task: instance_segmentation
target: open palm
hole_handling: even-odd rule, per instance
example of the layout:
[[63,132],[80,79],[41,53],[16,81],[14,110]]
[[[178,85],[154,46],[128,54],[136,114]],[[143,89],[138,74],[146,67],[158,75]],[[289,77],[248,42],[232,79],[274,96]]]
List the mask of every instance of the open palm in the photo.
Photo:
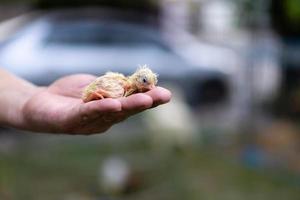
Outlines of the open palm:
[[141,93],[118,99],[112,99],[110,98],[84,103],[81,98],[82,89],[97,77],[85,74],[78,74],[76,75],[66,76],[56,81],[47,88],[43,88],[29,99],[23,107],[23,111],[25,128],[30,126],[30,130],[37,131],[76,134],[90,134],[103,132],[110,128],[114,124],[124,120],[134,114],[155,106],[166,103],[170,100],[171,94],[168,90],[158,87],[146,93]]

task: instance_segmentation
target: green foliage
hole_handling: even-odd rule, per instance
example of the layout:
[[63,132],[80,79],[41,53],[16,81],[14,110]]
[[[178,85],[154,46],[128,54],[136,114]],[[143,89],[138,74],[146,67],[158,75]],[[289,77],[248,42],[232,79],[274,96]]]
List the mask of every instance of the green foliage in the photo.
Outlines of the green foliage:
[[174,200],[180,199],[196,200],[200,199],[213,200],[222,200],[249,199],[264,200],[299,199],[299,183],[293,183],[291,176],[284,172],[281,176],[278,171],[246,169],[231,156],[216,148],[202,147],[196,144],[186,147],[170,149],[167,151],[154,146],[150,143],[149,137],[151,133],[146,135],[141,133],[139,137],[135,137],[125,142],[106,135],[93,137],[65,138],[55,137],[40,141],[33,142],[26,140],[20,142],[13,151],[5,152],[0,151],[0,199],[24,200],[83,199],[98,199],[104,195],[98,181],[99,168],[104,160],[111,156],[118,156],[126,160],[132,168],[139,172],[142,182],[142,187],[131,193],[122,195],[120,199],[131,200],[139,199]]

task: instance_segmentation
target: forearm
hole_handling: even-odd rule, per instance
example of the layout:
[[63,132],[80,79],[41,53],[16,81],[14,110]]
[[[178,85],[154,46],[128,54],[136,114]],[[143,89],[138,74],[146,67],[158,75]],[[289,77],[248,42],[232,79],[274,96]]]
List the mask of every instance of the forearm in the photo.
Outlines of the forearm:
[[4,70],[0,69],[0,125],[15,127],[19,127],[22,126],[23,120],[23,114],[22,109],[24,105],[31,96],[38,91],[38,87],[22,79],[15,76]]

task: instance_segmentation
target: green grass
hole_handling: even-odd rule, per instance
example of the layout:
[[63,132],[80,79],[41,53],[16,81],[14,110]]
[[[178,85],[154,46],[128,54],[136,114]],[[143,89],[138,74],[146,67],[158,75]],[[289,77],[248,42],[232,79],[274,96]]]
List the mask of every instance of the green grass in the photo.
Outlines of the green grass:
[[119,195],[117,199],[133,200],[137,199],[176,200],[186,199],[191,200],[203,199],[208,200],[233,200],[237,199],[250,200],[277,200],[287,199],[292,200],[300,199],[300,184],[298,178],[286,172],[260,169],[256,170],[246,168],[233,157],[216,148],[204,147],[196,144],[182,148],[169,148],[154,147],[145,133],[124,142],[109,136],[91,137],[81,137],[73,139],[69,137],[57,137],[53,140],[42,140],[42,142],[26,140],[20,142],[12,152],[0,152],[0,199],[15,200],[61,200],[76,199],[80,200],[89,199],[101,199],[104,195],[98,181],[98,172],[102,161],[111,156],[119,156],[126,160],[139,175],[141,186],[134,192]]

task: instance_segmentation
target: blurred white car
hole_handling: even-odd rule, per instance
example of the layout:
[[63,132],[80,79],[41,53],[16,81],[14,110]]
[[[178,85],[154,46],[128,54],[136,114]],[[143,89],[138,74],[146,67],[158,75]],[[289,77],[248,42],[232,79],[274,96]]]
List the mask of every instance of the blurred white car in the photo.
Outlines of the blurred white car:
[[227,49],[206,44],[202,44],[197,41],[181,43],[187,45],[180,45],[180,40],[188,38],[183,34],[175,39],[172,35],[164,35],[157,27],[124,19],[120,13],[111,11],[109,17],[103,17],[101,10],[91,12],[80,10],[71,10],[65,11],[61,10],[39,15],[28,23],[12,37],[0,46],[0,66],[22,77],[40,85],[48,84],[62,76],[75,73],[88,73],[99,75],[109,71],[115,71],[127,74],[134,72],[139,65],[148,64],[159,76],[160,84],[168,83],[182,89],[188,103],[193,106],[225,101],[230,94],[232,72],[228,69],[232,69],[232,54]]

